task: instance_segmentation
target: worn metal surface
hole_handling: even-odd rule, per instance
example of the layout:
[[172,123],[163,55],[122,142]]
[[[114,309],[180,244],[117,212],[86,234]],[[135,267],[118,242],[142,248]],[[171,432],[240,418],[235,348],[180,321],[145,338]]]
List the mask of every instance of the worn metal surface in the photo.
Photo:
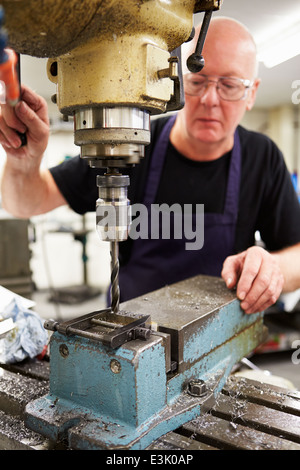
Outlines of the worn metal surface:
[[173,432],[162,437],[152,444],[148,449],[163,449],[192,450],[196,449],[241,450],[300,450],[300,391],[292,391],[275,386],[239,377],[232,376],[228,380],[214,407],[206,414],[195,419]]
[[45,438],[29,429],[24,423],[24,413],[27,403],[46,393],[49,387],[49,367],[47,362],[33,361],[26,361],[12,366],[0,365],[0,450],[19,450],[42,449],[49,449],[57,447],[57,443],[51,443]]
[[48,389],[48,381],[41,381],[37,390],[36,387],[36,380],[30,377],[9,371],[1,368],[0,371],[0,409],[12,415],[16,415],[22,416],[25,405],[30,401],[44,394]]
[[72,0],[68,2],[61,0],[45,0],[37,5],[35,0],[18,0],[18,8],[15,7],[15,2],[10,0],[2,0],[6,15],[6,26],[10,36],[10,43],[18,52],[34,55],[38,57],[54,57],[58,55],[67,53],[71,50],[86,43],[95,37],[108,37],[111,42],[116,40],[116,35],[122,35],[138,33],[148,31],[154,35],[161,34],[161,24],[165,27],[163,34],[167,37],[171,50],[177,48],[176,41],[179,35],[182,44],[188,37],[192,28],[192,13],[208,8],[219,8],[217,2],[209,2],[205,0],[198,0],[195,6],[195,0],[186,0],[183,5],[182,0],[170,0],[166,2],[155,0],[148,2],[137,0]]
[[[138,0],[96,0],[82,1],[74,0],[70,2],[51,0],[40,2],[38,8],[34,0],[19,0],[17,9],[13,1],[2,2],[6,15],[6,27],[8,31],[10,45],[18,52],[39,57],[56,58],[49,61],[48,72],[49,79],[58,84],[57,103],[60,110],[71,115],[75,109],[108,104],[129,104],[164,112],[173,92],[173,83],[170,78],[158,80],[157,72],[168,67],[169,53],[178,47],[189,38],[193,25],[193,14],[195,10],[195,0],[171,0],[164,2],[157,0],[142,2]],[[197,10],[206,8],[208,1],[197,1]],[[53,75],[53,62],[58,64]]]
[[262,315],[244,315],[240,309],[235,292],[228,290],[222,279],[209,276],[197,276],[168,286],[151,293],[129,301],[122,304],[122,308],[133,313],[143,312],[143,314],[151,316],[152,328],[171,335],[172,360],[177,362],[179,372],[188,369],[194,361],[198,361],[200,357],[210,353],[225,342],[231,339],[237,339],[237,335],[242,335],[250,326],[257,322],[257,331],[252,333],[252,339],[254,339],[253,335],[257,335],[256,340],[258,344],[262,341],[261,336]]

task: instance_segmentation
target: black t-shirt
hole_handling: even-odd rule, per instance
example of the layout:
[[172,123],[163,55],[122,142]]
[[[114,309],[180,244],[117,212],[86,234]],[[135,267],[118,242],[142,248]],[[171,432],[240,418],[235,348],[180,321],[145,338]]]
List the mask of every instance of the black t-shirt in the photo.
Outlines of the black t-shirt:
[[[238,130],[241,143],[242,162],[239,201],[239,208],[236,232],[235,249],[237,253],[253,245],[255,232],[259,231],[266,248],[271,251],[280,249],[300,242],[300,205],[282,155],[277,146],[267,137],[239,126]],[[231,152],[212,162],[194,162],[181,155],[170,143],[168,150],[161,179],[156,196],[156,202],[189,204],[193,203],[204,204],[204,211],[219,213],[223,211]],[[91,168],[77,156],[50,170],[60,190],[73,210],[80,214],[94,210],[98,193],[95,176],[104,170]],[[129,174],[131,183],[128,192],[131,203],[142,203],[149,164],[154,145],[167,117],[152,120],[151,129],[151,144],[146,148],[145,157],[139,165],[122,172]],[[133,241],[129,239],[119,245],[123,263],[128,259]]]
[[155,203],[160,204],[165,203],[170,206],[175,203],[182,205],[187,204],[192,204],[194,212],[196,204],[205,204],[205,211],[208,213],[222,213],[224,209],[228,172],[231,159],[231,152],[227,153],[218,159],[213,161],[207,161],[200,162],[188,159],[178,152],[173,145],[169,143],[164,164],[160,182],[156,196]]

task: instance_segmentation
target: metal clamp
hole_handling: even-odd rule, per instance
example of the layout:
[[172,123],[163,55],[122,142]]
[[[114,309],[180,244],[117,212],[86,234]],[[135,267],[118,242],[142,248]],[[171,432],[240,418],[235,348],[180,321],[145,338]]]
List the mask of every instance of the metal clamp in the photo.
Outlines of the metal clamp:
[[53,320],[49,320],[45,322],[44,327],[49,330],[58,332],[67,336],[75,335],[87,338],[92,340],[99,341],[113,349],[119,347],[126,342],[137,339],[141,339],[145,340],[149,339],[152,330],[146,326],[150,321],[150,316],[133,317],[120,312],[117,314],[112,312],[111,309],[105,309],[98,312],[94,312],[83,316],[77,319],[59,323]]

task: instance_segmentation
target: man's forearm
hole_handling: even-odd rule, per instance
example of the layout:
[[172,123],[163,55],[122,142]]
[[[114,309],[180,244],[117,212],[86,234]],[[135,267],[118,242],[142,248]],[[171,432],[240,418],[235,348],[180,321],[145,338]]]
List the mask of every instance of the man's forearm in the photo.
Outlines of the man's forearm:
[[41,200],[45,198],[46,188],[45,183],[38,170],[34,173],[28,175],[10,168],[6,165],[4,168],[1,185],[2,205],[4,209],[15,217],[24,218],[28,218],[39,213],[39,207]]
[[283,292],[291,292],[299,288],[300,288],[300,243],[293,246],[274,253],[277,259],[281,269],[284,279]]
[[6,165],[4,169],[1,186],[2,200],[3,208],[12,215],[19,218],[29,218],[32,216],[42,214],[54,209],[62,205],[67,204],[56,185],[49,170],[40,171],[38,168],[35,172],[22,173],[10,168]]

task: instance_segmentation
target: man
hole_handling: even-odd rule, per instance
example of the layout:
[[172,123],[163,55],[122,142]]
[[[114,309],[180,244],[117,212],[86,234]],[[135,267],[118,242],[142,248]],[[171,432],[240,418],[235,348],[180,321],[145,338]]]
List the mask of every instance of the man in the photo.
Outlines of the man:
[[[255,45],[249,32],[238,22],[224,18],[216,18],[211,23],[204,48],[205,68],[196,75],[184,70],[186,104],[176,117],[158,119],[152,123],[152,141],[141,164],[130,171],[131,183],[129,194],[132,202],[151,204],[204,204],[204,247],[196,252],[185,250],[184,240],[129,240],[120,245],[121,260],[120,281],[122,300],[137,296],[167,284],[198,274],[222,275],[228,288],[237,288],[237,294],[246,313],[262,311],[275,302],[282,291],[292,291],[300,286],[300,207],[281,154],[274,144],[265,137],[238,127],[244,113],[252,108],[259,82],[256,76],[256,56]],[[18,217],[30,217],[68,203],[78,213],[94,210],[97,195],[95,170],[91,169],[77,157],[51,170],[41,171],[40,164],[48,139],[48,117],[44,101],[25,87],[21,101],[13,111],[6,106],[2,107],[0,119],[0,141],[8,155],[2,182],[2,199],[4,208]],[[267,249],[254,246],[254,234],[259,229]],[[28,146],[19,148],[20,142],[15,130],[27,133]],[[194,44],[189,42],[187,49],[193,50]],[[155,171],[159,178],[152,178]]]

